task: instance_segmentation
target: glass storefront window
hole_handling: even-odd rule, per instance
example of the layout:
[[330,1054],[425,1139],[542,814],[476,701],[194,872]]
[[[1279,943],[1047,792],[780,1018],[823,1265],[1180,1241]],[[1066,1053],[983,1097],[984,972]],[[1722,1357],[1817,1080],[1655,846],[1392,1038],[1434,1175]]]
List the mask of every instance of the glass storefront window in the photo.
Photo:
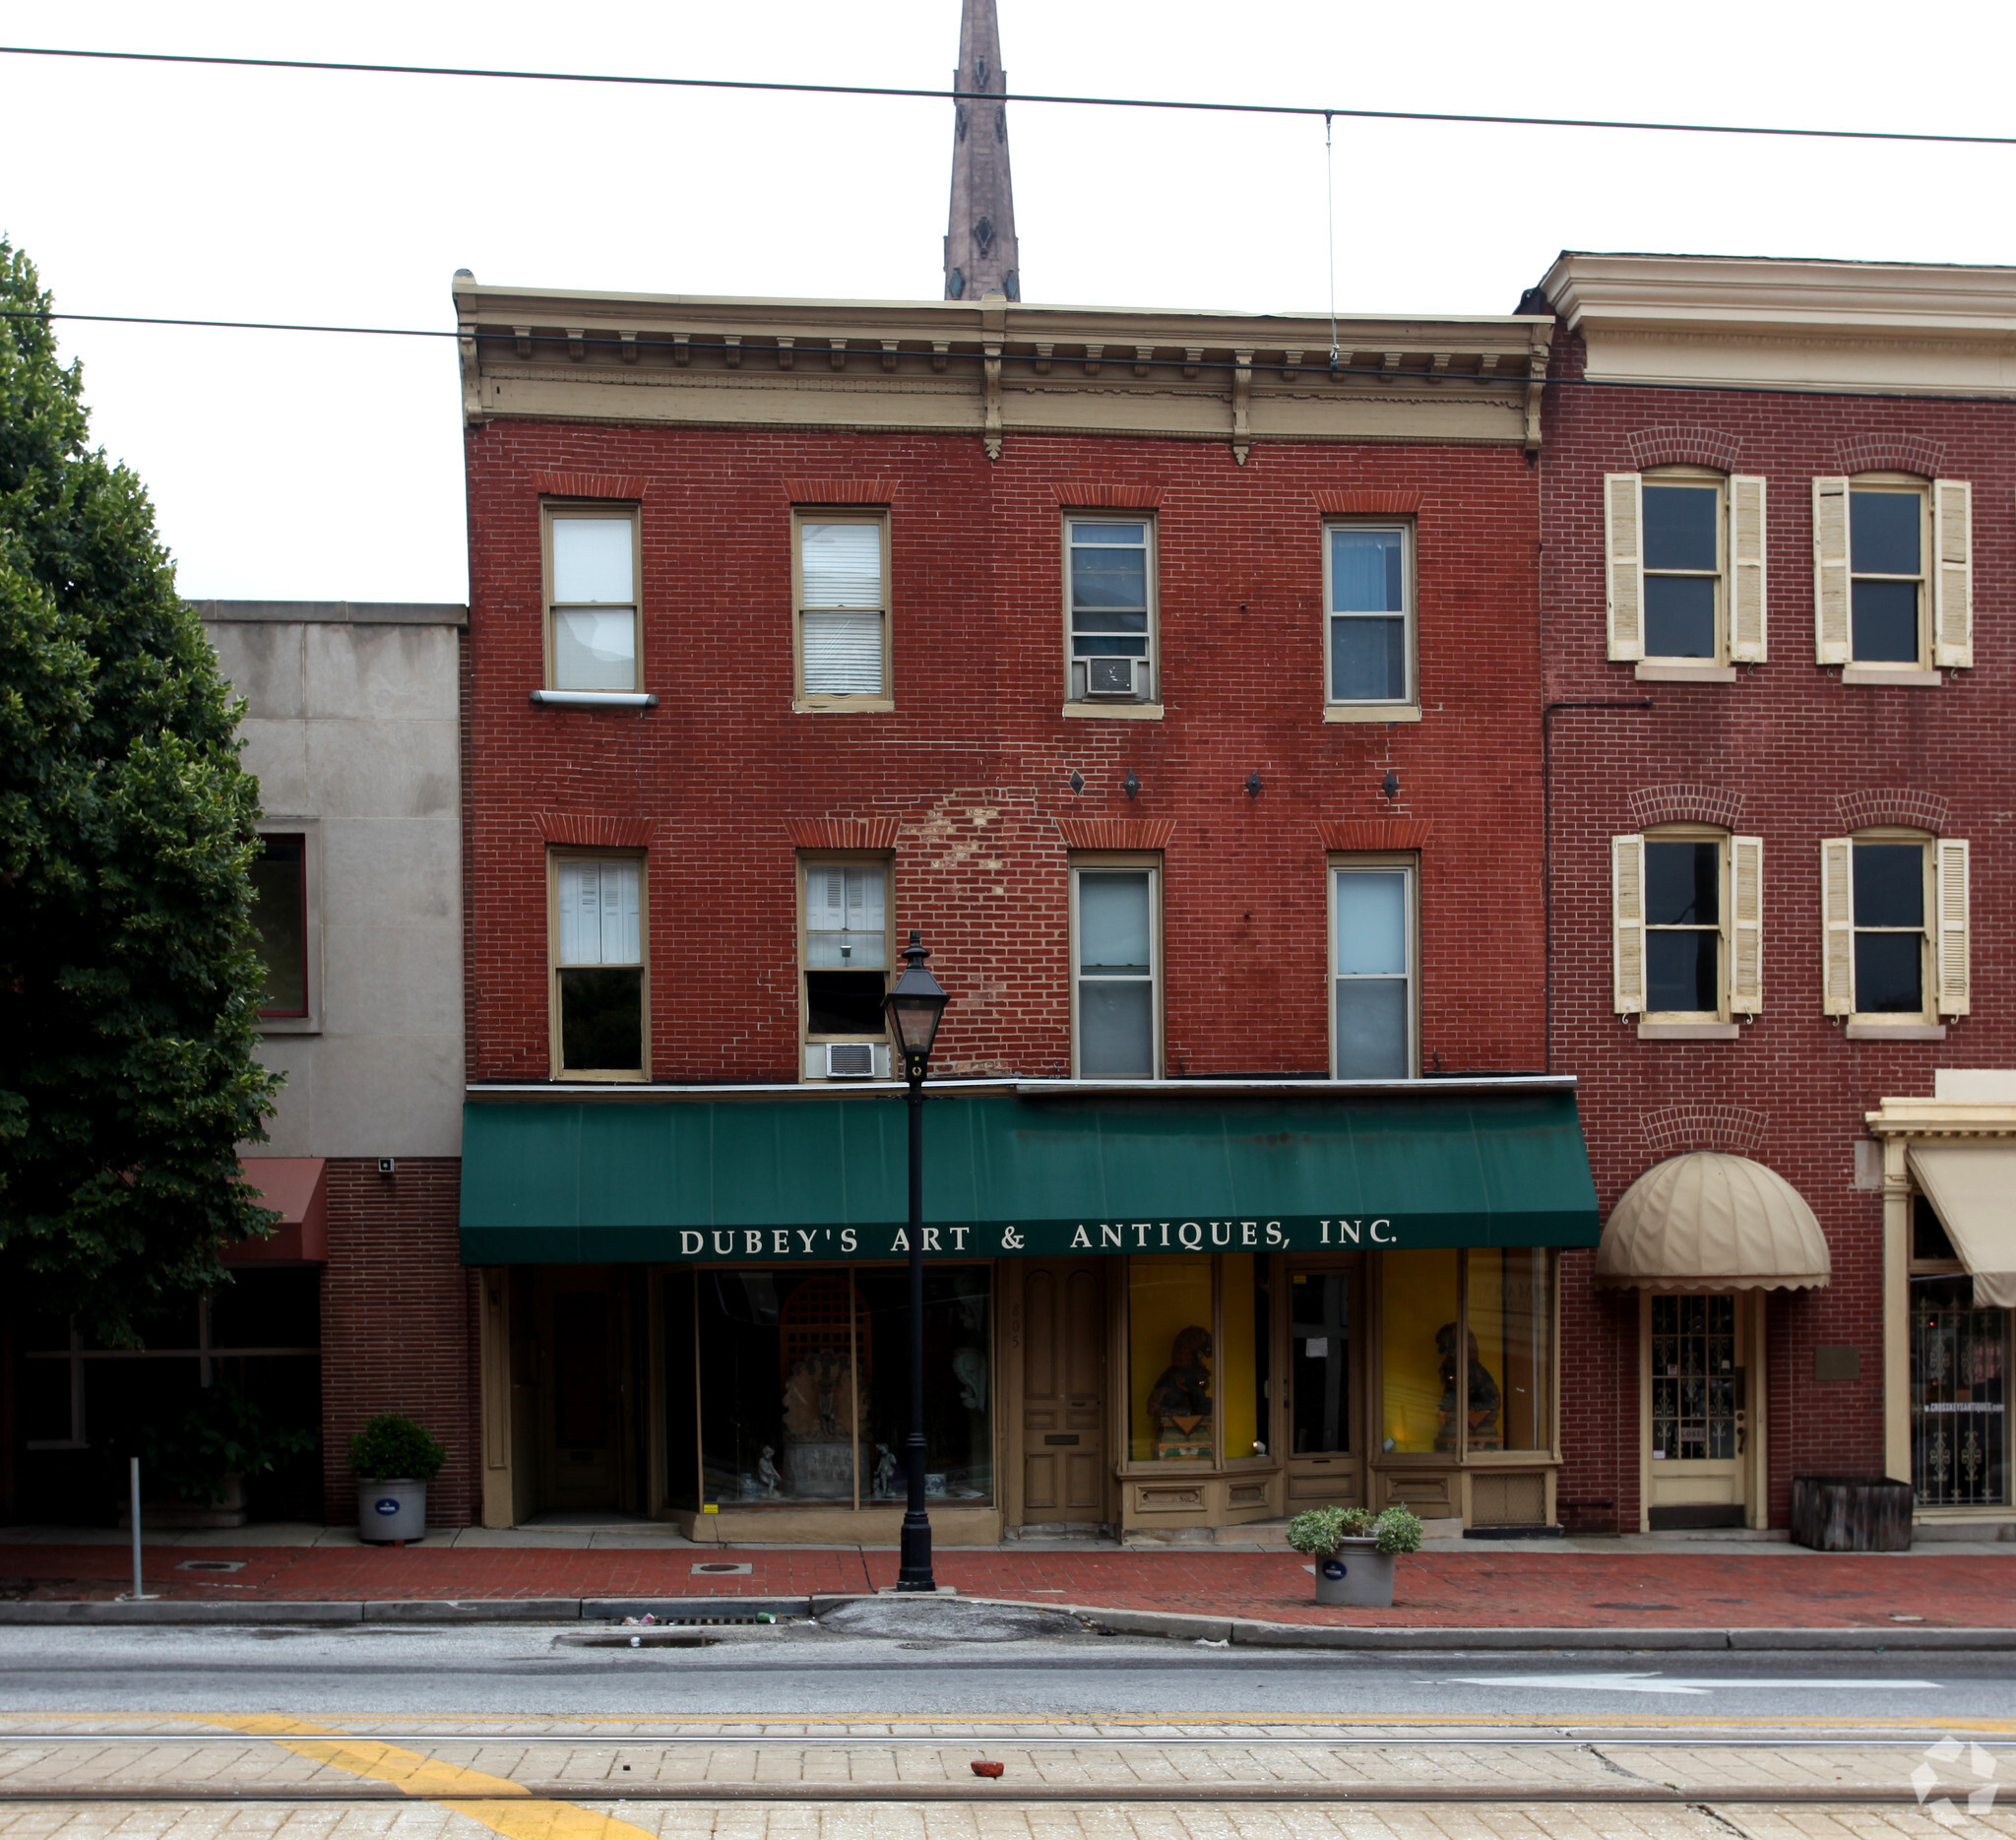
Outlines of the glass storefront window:
[[[927,1266],[925,1270],[924,1365],[925,1378],[926,1494],[931,1501],[975,1503],[991,1500],[993,1491],[990,1384],[989,1274],[985,1268]],[[902,1463],[909,1429],[908,1362],[908,1274],[903,1267],[859,1267],[853,1275],[862,1306],[859,1321],[863,1347],[873,1349],[877,1383],[863,1389],[861,1504],[893,1504],[906,1499],[908,1486]]]
[[1391,1250],[1381,1254],[1382,1450],[1387,1453],[1449,1452],[1458,1451],[1458,1371],[1455,1357],[1459,1312],[1457,1249]]
[[1468,1253],[1467,1318],[1472,1350],[1468,1404],[1468,1449],[1473,1453],[1495,1450],[1536,1451],[1551,1447],[1549,1325],[1551,1320],[1547,1252],[1532,1248],[1511,1250],[1475,1250]]
[[1291,1287],[1291,1372],[1292,1424],[1292,1446],[1293,1453],[1348,1453],[1352,1448],[1351,1348],[1349,1343],[1352,1274],[1344,1271],[1295,1272]]
[[1128,1260],[1128,1327],[1132,1403],[1129,1453],[1133,1461],[1213,1462],[1218,1389],[1213,1334],[1213,1260],[1210,1254],[1180,1254]]
[[1270,1290],[1264,1275],[1265,1260],[1251,1253],[1230,1253],[1222,1256],[1221,1269],[1224,1350],[1221,1364],[1224,1429],[1224,1460],[1228,1463],[1267,1457],[1266,1404],[1269,1397],[1268,1361],[1271,1340]]
[[1974,1306],[1973,1279],[1964,1273],[1912,1277],[1910,1332],[1913,1483],[1918,1502],[1927,1505],[2002,1505],[2009,1501],[2006,1369],[2010,1313],[1998,1308]]

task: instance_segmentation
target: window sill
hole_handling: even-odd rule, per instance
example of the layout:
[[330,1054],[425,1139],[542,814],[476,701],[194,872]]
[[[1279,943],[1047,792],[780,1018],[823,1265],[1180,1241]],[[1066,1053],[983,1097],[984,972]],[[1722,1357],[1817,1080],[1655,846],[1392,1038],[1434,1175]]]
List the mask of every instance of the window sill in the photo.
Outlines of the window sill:
[[1739,1039],[1739,1026],[1733,1022],[1669,1022],[1641,1021],[1637,1028],[1637,1038],[1642,1041],[1733,1041]]
[[647,1071],[617,1071],[558,1070],[550,1077],[557,1083],[593,1085],[612,1085],[616,1084],[647,1085],[651,1083],[651,1077]]
[[1847,664],[1842,668],[1842,683],[1854,685],[1910,687],[1940,687],[1944,680],[1942,671],[1906,666]]
[[1327,723],[1346,723],[1351,724],[1419,722],[1423,714],[1418,704],[1357,704],[1340,703],[1325,705],[1322,719]]
[[1846,1039],[1871,1041],[1944,1041],[1948,1035],[1945,1025],[1938,1023],[1850,1020],[1846,1027]]
[[545,689],[536,689],[531,692],[531,700],[534,705],[574,708],[642,709],[656,706],[659,699],[653,693]]
[[257,1033],[263,1036],[313,1036],[322,1033],[319,1018],[311,1017],[263,1017],[258,1019],[255,1025]]
[[1667,682],[1732,683],[1738,678],[1734,665],[1718,665],[1706,663],[1658,663],[1641,661],[1636,664],[1634,674],[1638,681]]
[[1110,704],[1100,702],[1066,702],[1061,713],[1065,719],[1108,719],[1161,721],[1164,716],[1164,706],[1159,702],[1131,703],[1116,701]]
[[856,696],[822,695],[795,697],[792,702],[793,713],[892,713],[896,707],[894,698],[886,695],[862,695]]

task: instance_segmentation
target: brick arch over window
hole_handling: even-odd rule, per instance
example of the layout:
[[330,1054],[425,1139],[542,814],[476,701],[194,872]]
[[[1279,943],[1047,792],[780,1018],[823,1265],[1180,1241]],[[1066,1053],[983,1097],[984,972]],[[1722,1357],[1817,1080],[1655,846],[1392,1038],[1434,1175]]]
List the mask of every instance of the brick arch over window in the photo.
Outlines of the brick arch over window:
[[1838,448],[1833,471],[1847,475],[1875,471],[1904,471],[1929,478],[1940,476],[1945,471],[1945,449],[1939,444],[1915,435],[1901,434],[1880,434],[1859,437]]
[[1635,789],[1628,796],[1634,826],[1639,829],[1659,823],[1692,822],[1716,825],[1732,830],[1739,824],[1744,803],[1744,793],[1704,785],[1679,783]]
[[1835,804],[1838,820],[1843,830],[1852,831],[1875,825],[1900,825],[1940,833],[1945,829],[1949,815],[1949,801],[1938,794],[1905,789],[1870,789],[1836,795]]
[[1641,1116],[1641,1129],[1646,1153],[1654,1162],[1698,1149],[1753,1157],[1763,1140],[1767,1120],[1763,1112],[1744,1107],[1707,1102],[1689,1102],[1652,1110]]
[[1690,424],[1663,424],[1631,432],[1624,438],[1634,466],[1638,470],[1665,465],[1694,465],[1733,472],[1741,446],[1737,437],[1724,430]]

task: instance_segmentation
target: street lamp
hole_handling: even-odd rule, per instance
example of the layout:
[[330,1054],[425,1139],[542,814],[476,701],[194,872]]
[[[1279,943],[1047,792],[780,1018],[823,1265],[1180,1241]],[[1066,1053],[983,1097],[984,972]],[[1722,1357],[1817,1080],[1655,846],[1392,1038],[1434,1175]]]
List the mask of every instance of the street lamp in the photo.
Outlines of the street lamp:
[[882,1004],[890,1034],[903,1064],[909,1110],[909,1228],[908,1244],[910,1425],[907,1441],[908,1500],[901,1533],[898,1592],[934,1592],[936,1587],[932,1567],[930,1528],[925,1503],[924,1371],[922,1228],[922,1089],[935,1035],[949,997],[924,966],[929,953],[922,945],[920,931],[914,929],[903,955],[907,965]]

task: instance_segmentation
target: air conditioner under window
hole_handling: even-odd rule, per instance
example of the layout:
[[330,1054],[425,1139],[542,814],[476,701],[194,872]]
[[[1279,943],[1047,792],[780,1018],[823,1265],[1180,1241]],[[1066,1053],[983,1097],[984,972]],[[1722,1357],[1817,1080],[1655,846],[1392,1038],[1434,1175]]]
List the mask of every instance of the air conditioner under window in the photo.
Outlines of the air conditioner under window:
[[807,1078],[836,1080],[887,1078],[889,1073],[889,1048],[886,1043],[849,1042],[806,1045],[805,1053],[805,1073]]
[[1104,698],[1138,700],[1142,697],[1146,681],[1148,661],[1144,658],[1116,655],[1095,655],[1078,661],[1083,675],[1082,694],[1089,699]]

